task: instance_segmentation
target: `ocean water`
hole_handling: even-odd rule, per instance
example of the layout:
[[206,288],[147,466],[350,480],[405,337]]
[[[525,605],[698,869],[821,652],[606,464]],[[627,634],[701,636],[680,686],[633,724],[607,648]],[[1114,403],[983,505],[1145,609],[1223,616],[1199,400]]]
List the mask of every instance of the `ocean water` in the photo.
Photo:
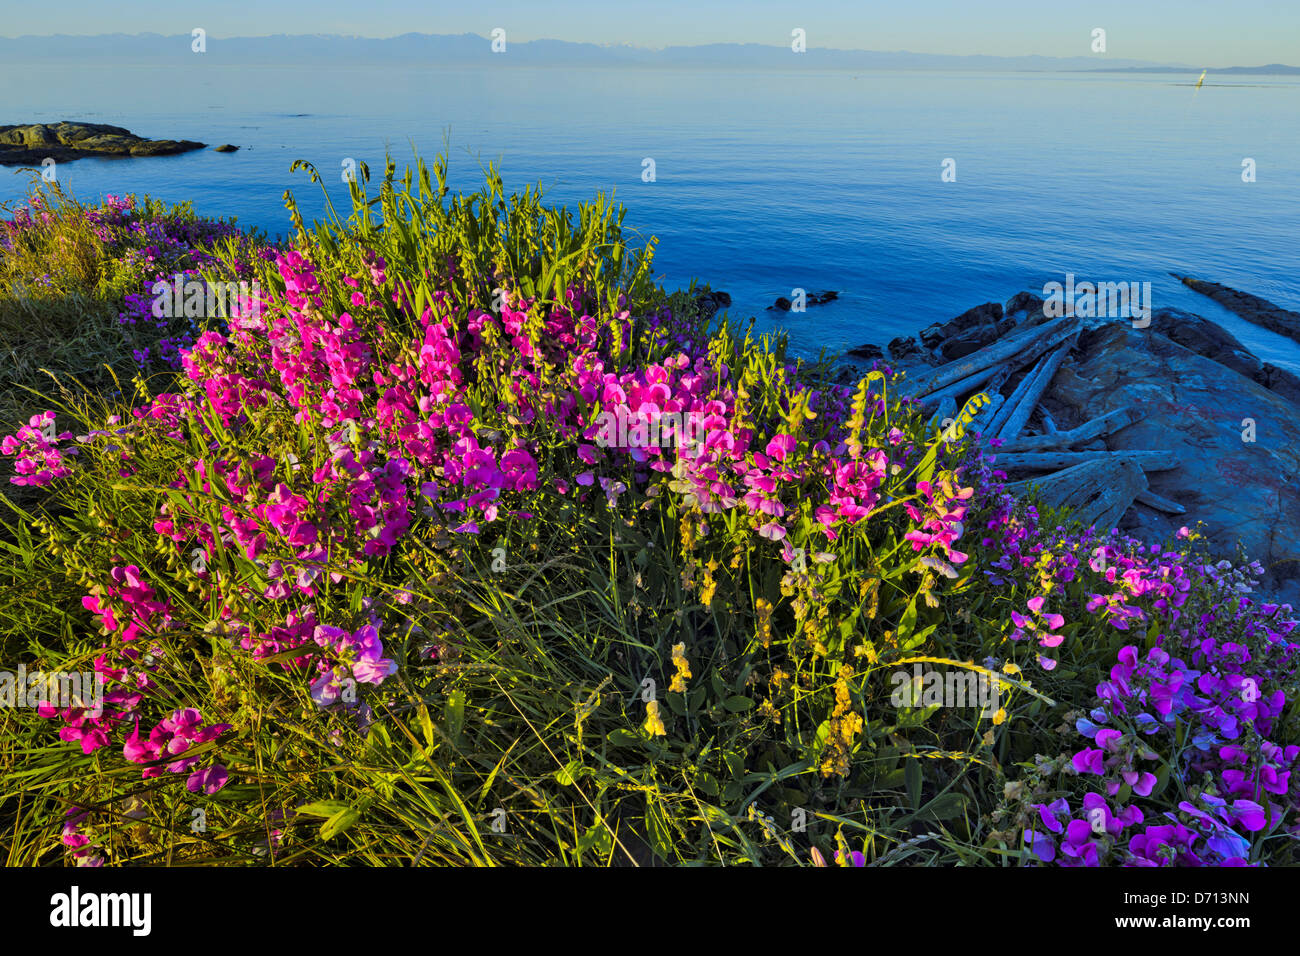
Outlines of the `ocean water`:
[[[124,126],[143,136],[240,145],[234,155],[205,151],[165,158],[79,161],[58,166],[59,181],[83,198],[132,192],[192,203],[203,214],[229,216],[276,234],[290,229],[281,196],[291,188],[309,219],[324,212],[322,190],[288,165],[300,157],[317,164],[339,209],[348,207],[342,163],[363,160],[379,176],[387,148],[402,165],[416,148],[427,157],[449,144],[453,187],[475,188],[481,163],[496,161],[511,188],[540,181],[552,202],[572,204],[610,190],[629,209],[624,224],[659,239],[655,272],[666,286],[685,286],[693,276],[733,295],[732,316],[755,317],[758,331],[785,328],[801,353],[884,342],[975,306],[1074,275],[1092,281],[1151,282],[1153,307],[1183,308],[1221,322],[1262,358],[1300,372],[1300,346],[1241,320],[1168,276],[1172,270],[1228,284],[1300,311],[1296,248],[1300,220],[1300,80],[1292,77],[1219,78],[1196,90],[1193,75],[912,72],[757,72],[650,69],[453,69],[336,65],[235,68],[197,61],[191,68],[126,65],[50,69],[0,63],[0,124],[83,120]],[[839,291],[840,300],[797,315],[765,311],[795,288]],[[0,171],[0,203],[23,196],[28,179]],[[1241,180],[1246,157],[1256,163],[1256,182]],[[941,181],[945,159],[955,160],[956,181]],[[644,159],[654,159],[656,181],[642,181]]]

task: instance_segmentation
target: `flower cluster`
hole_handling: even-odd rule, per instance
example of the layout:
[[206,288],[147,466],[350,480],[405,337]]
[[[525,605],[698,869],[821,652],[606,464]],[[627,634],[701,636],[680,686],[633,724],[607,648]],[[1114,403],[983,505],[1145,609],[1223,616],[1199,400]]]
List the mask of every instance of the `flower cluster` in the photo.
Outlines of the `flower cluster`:
[[68,457],[78,455],[78,449],[74,447],[61,449],[57,445],[75,437],[69,432],[57,433],[54,428],[56,416],[52,410],[31,416],[28,425],[19,429],[16,434],[0,439],[0,453],[15,458],[14,467],[16,474],[10,481],[18,485],[43,486],[70,473]]

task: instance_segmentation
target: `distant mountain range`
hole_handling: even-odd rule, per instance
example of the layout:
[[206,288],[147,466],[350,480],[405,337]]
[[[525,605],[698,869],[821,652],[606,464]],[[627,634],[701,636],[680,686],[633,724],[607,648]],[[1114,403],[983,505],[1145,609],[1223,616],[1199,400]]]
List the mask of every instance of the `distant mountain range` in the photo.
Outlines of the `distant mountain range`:
[[[212,61],[242,65],[291,63],[306,60],[317,62],[426,64],[464,66],[484,63],[491,56],[493,66],[589,66],[704,67],[736,69],[781,67],[848,70],[898,70],[1198,72],[1201,66],[1112,58],[1101,55],[1072,57],[955,55],[828,49],[810,45],[804,54],[794,55],[789,46],[721,43],[651,49],[627,45],[604,45],[547,39],[507,43],[505,54],[493,54],[490,38],[474,34],[442,35],[410,33],[384,39],[327,35],[282,35],[231,38],[207,37],[207,55]],[[171,63],[193,56],[190,35],[107,34],[94,36],[53,35],[0,38],[0,62],[59,61],[70,60]],[[1300,74],[1300,67],[1277,65],[1213,69],[1216,74]]]

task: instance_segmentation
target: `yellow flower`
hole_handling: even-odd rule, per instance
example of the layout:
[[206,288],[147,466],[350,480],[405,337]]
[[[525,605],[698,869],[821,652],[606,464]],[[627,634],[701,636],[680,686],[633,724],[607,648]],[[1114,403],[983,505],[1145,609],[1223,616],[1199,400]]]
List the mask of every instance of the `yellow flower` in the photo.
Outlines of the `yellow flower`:
[[1013,662],[1007,662],[1002,669],[1003,673],[1014,675],[1021,673],[1021,669]]
[[685,656],[685,643],[680,643],[672,647],[672,659],[676,668],[676,672],[670,684],[669,690],[672,692],[685,693],[687,688],[686,682],[692,675],[689,664]]
[[763,597],[755,598],[755,609],[757,617],[758,637],[763,647],[770,647],[772,635],[771,630],[771,618],[773,611],[773,605]]
[[834,775],[845,776],[849,773],[851,752],[855,737],[862,731],[864,724],[862,717],[852,710],[852,703],[848,683],[854,672],[849,665],[842,665],[834,688],[836,701],[829,721],[829,730],[823,759],[819,768],[821,775],[827,777]]
[[1006,720],[1007,716],[1005,708],[1001,708],[992,716],[992,721],[995,726],[1000,725]]
[[657,700],[653,700],[646,703],[647,713],[646,719],[643,725],[643,729],[652,736],[666,736],[666,729],[662,719],[659,714],[659,706]]

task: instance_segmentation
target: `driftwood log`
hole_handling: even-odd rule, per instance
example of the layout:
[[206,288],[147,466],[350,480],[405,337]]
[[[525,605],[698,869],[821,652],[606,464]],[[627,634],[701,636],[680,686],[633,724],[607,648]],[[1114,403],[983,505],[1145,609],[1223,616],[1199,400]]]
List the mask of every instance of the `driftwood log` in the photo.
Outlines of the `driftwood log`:
[[1017,408],[1049,359],[1045,357],[1027,373],[1008,398],[997,414],[990,418],[988,432],[991,436],[997,437],[1013,411]]
[[1110,450],[1103,451],[1055,452],[1023,452],[997,455],[996,466],[1004,470],[1014,469],[1031,470],[1052,470],[1068,468],[1084,463],[1124,458],[1132,460],[1145,471],[1170,470],[1178,466],[1178,458],[1171,450]]
[[1082,463],[1042,478],[1007,485],[1009,491],[1024,491],[1034,484],[1038,487],[1041,500],[1052,507],[1071,507],[1085,526],[1093,525],[1107,529],[1113,528],[1138,496],[1147,490],[1147,481],[1142,468],[1131,458],[1101,458]]
[[[999,446],[987,448],[994,456],[994,467],[1009,472],[1050,472],[1042,476],[1008,483],[1009,491],[1038,487],[1043,501],[1052,506],[1071,505],[1082,522],[1110,530],[1135,502],[1168,514],[1185,514],[1183,506],[1149,491],[1144,473],[1178,468],[1176,453],[1165,450],[1108,450],[1103,439],[1142,419],[1143,413],[1139,407],[1122,407],[1063,431],[1042,402],[1084,329],[1096,324],[1069,315],[1017,329],[970,354],[936,368],[924,369],[902,383],[899,391],[924,408],[934,431],[941,431],[945,421],[954,418],[970,396],[982,391],[990,397],[965,432],[983,443],[997,437]],[[1002,394],[1007,382],[1021,369],[1028,369],[1008,395]],[[1041,421],[1040,434],[1025,434],[1032,421]]]
[[993,366],[1015,359],[1023,366],[1079,331],[1081,322],[1075,316],[1067,315],[996,341],[972,354],[909,379],[903,386],[904,392],[913,397],[921,397],[968,378]]
[[1047,387],[1055,376],[1066,356],[1071,350],[1077,340],[1077,334],[1068,339],[1040,363],[1020,401],[1008,416],[997,436],[1005,440],[1014,440],[1024,428]]
[[[1143,416],[1140,410],[1125,406],[1093,419],[1071,430],[1034,436],[1022,436],[1010,441],[1005,441],[1001,449],[1002,453],[1019,452],[1033,452],[1066,449],[1099,437],[1110,435],[1140,420]],[[1045,426],[1050,419],[1045,418]]]
[[1137,502],[1152,508],[1169,514],[1178,515],[1186,513],[1186,507],[1156,494],[1148,489],[1138,494],[1136,498]]

